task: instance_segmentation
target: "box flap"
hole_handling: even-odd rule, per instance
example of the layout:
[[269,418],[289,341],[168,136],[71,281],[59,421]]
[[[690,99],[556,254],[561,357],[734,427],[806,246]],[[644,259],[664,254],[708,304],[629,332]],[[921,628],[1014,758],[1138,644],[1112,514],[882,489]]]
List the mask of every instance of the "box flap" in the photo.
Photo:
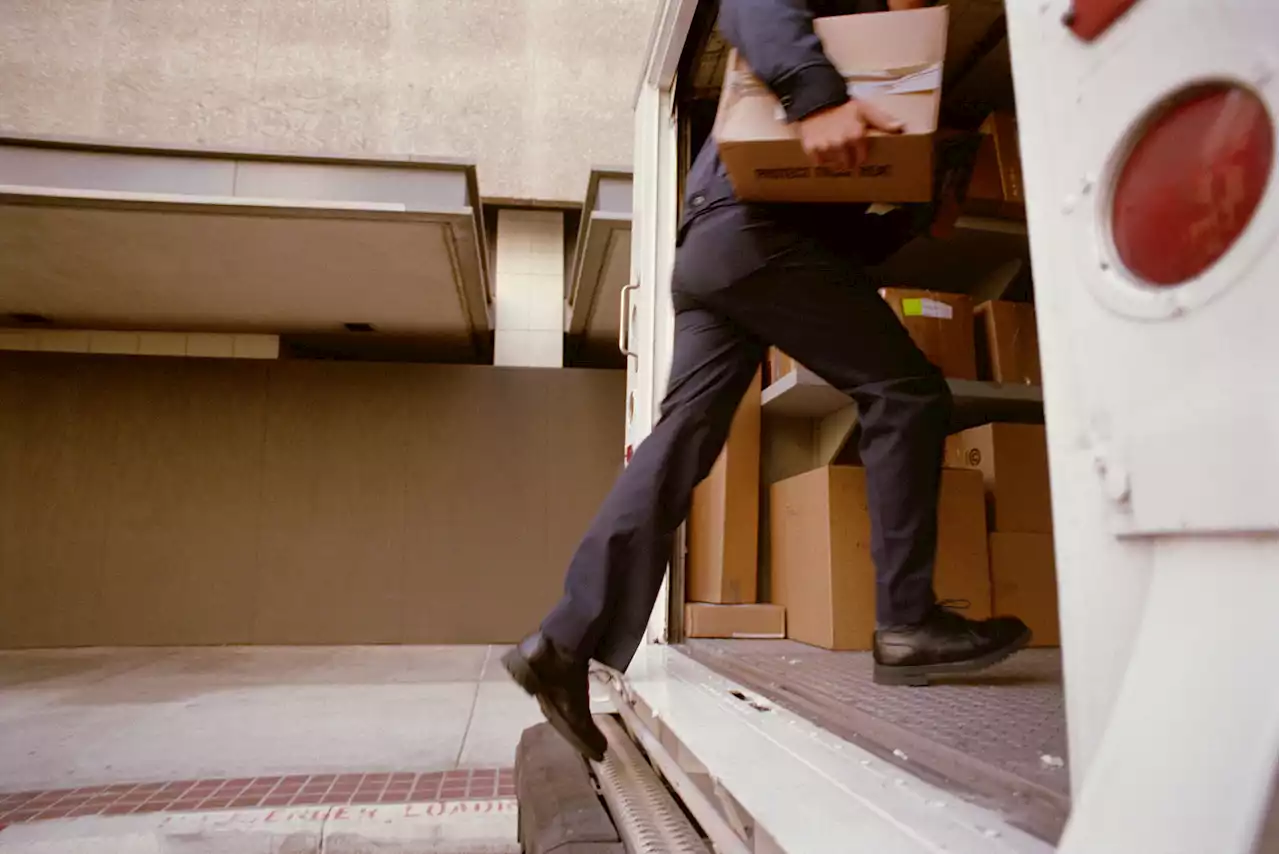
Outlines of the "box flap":
[[814,27],[827,55],[838,70],[845,74],[858,71],[875,71],[941,64],[945,61],[948,12],[946,5],[914,10],[815,18]]

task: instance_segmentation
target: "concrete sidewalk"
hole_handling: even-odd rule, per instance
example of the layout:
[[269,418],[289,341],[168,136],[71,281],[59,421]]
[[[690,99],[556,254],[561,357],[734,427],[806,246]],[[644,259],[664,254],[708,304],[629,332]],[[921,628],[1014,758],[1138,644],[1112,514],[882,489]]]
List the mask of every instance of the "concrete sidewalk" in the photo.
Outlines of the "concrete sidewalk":
[[520,732],[542,719],[536,704],[513,684],[497,662],[502,648],[482,646],[442,647],[241,647],[162,649],[85,649],[0,652],[0,792],[152,781],[300,774],[511,767]]
[[427,854],[518,853],[516,807],[508,772],[521,732],[542,719],[536,704],[512,684],[498,663],[501,647],[378,647],[91,649],[0,652],[0,826],[0,854],[311,854]]
[[190,814],[170,813],[108,817],[78,818],[13,825],[0,830],[0,854],[235,854],[471,854],[519,854],[516,801],[512,799],[378,805],[369,807],[329,807],[245,810]]

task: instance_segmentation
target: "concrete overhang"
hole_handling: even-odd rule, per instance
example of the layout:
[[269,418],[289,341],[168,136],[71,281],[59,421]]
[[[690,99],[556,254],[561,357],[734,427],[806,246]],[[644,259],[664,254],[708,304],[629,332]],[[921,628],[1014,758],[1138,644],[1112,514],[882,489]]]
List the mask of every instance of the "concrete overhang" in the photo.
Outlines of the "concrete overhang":
[[265,332],[304,335],[342,333],[346,324],[366,324],[378,333],[431,340],[482,361],[491,355],[492,300],[487,247],[474,166],[412,157],[397,159],[334,158],[128,146],[0,136],[0,315],[37,315],[63,327]]
[[632,174],[629,170],[597,169],[591,173],[566,294],[566,330],[573,353],[591,361],[608,361],[610,357],[621,358],[618,349],[621,316],[619,308],[622,289],[631,277]]

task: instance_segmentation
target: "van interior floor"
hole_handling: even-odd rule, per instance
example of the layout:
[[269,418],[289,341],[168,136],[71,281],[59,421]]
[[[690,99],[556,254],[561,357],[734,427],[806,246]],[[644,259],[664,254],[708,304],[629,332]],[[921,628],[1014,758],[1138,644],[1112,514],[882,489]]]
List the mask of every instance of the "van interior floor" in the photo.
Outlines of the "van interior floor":
[[680,648],[694,660],[829,731],[971,801],[1002,812],[1010,822],[1055,845],[1069,812],[1070,793],[1060,651],[1054,649],[1027,649],[993,669],[966,677],[941,680],[924,689],[874,685],[870,652],[832,652],[787,640],[689,640]]

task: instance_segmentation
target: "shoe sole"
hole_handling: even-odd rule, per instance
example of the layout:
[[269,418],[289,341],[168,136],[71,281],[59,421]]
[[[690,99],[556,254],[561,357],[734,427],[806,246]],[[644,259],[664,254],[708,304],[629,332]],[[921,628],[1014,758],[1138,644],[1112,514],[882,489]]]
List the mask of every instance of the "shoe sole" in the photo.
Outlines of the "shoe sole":
[[553,704],[547,702],[544,696],[544,687],[536,673],[519,653],[518,649],[513,649],[504,654],[501,660],[504,667],[518,685],[528,694],[536,699],[546,719],[558,733],[584,757],[596,763],[604,760],[604,751],[592,748],[587,742],[572,726]]
[[940,676],[971,673],[983,670],[1000,663],[1027,646],[1031,639],[1031,633],[1028,629],[1012,642],[977,658],[962,661],[923,665],[893,666],[875,664],[873,672],[873,682],[880,685],[920,687],[928,685],[930,676]]

